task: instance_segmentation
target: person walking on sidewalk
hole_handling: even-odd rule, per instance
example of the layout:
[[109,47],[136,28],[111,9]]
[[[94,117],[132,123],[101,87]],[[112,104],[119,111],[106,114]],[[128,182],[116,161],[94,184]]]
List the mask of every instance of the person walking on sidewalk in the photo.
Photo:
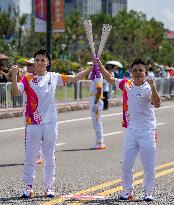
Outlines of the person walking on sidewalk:
[[56,87],[64,85],[66,83],[72,82],[75,83],[89,74],[91,70],[91,67],[81,72],[76,75],[62,75],[58,73],[50,72],[46,71],[48,64],[49,66],[50,57],[48,53],[45,49],[40,49],[34,54],[35,74],[31,75],[27,75],[22,78],[19,85],[16,80],[17,70],[17,66],[12,66],[12,90],[14,95],[20,95],[25,92],[27,96],[27,102],[25,114],[26,120],[25,152],[24,169],[24,176],[23,178],[25,186],[25,190],[23,192],[23,198],[33,197],[33,189],[32,189],[34,174],[36,166],[36,158],[41,146],[44,159],[44,166],[43,170],[44,186],[45,195],[48,197],[54,197],[55,195],[54,191],[55,175],[55,151],[56,139],[58,131],[57,126],[57,114],[55,100],[55,95]]
[[130,80],[122,79],[124,80],[114,79],[113,77],[104,67],[100,60],[99,63],[101,72],[106,80],[114,85],[123,91],[123,127],[127,128],[125,132],[124,144],[123,149],[123,158],[121,163],[121,167],[122,179],[124,191],[119,197],[120,200],[126,200],[133,199],[133,169],[134,163],[138,153],[139,153],[141,161],[143,166],[144,172],[144,189],[145,193],[144,198],[145,201],[152,201],[153,199],[154,184],[155,178],[156,149],[156,120],[154,111],[154,107],[159,109],[160,105],[160,98],[158,93],[156,89],[154,80],[145,80],[147,73],[147,67],[145,63],[140,59],[135,59],[131,66],[132,79]]

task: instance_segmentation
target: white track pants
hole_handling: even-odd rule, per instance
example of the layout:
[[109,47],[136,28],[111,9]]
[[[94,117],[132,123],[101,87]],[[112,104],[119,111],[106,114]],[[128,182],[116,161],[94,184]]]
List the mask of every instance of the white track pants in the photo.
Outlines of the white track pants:
[[147,192],[153,192],[154,188],[155,174],[156,152],[156,150],[155,131],[152,129],[131,129],[127,128],[126,131],[124,140],[123,155],[123,159],[121,164],[122,178],[123,186],[125,190],[132,190],[133,188],[133,168],[135,160],[139,152],[144,172],[144,191]]
[[55,149],[57,134],[57,123],[44,123],[46,124],[36,125],[29,125],[26,127],[25,146],[25,150],[24,171],[24,181],[25,185],[32,185],[36,166],[36,160],[41,147],[42,151],[44,159],[44,168],[43,172],[44,184],[45,188],[47,187],[51,187],[54,185],[55,179]]
[[90,110],[92,119],[92,123],[95,130],[96,142],[97,143],[103,143],[103,129],[101,117],[103,109],[103,102],[100,98],[99,100],[98,105],[99,110],[98,108],[98,114],[97,114],[94,112],[93,112],[92,108],[94,104],[95,98],[95,96],[91,96],[89,102]]

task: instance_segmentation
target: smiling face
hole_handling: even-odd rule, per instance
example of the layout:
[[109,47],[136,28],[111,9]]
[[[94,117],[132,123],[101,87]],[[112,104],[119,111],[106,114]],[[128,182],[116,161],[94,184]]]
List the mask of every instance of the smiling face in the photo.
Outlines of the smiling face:
[[135,85],[138,86],[142,85],[144,83],[146,75],[146,67],[144,65],[140,64],[137,64],[133,65],[133,66],[131,71],[133,80]]
[[47,67],[49,64],[49,62],[47,56],[42,54],[37,54],[34,59],[35,71],[36,74],[39,75],[44,75]]

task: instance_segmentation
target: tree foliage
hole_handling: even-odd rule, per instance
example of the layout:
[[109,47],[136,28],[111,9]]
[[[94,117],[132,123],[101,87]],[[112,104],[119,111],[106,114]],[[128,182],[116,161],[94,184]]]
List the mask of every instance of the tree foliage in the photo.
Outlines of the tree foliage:
[[[93,30],[96,52],[98,49],[103,24],[112,24],[112,29],[101,57],[104,62],[110,60],[116,60],[120,61],[124,64],[129,64],[136,58],[140,57],[147,61],[156,62],[167,64],[174,64],[174,60],[172,57],[174,53],[174,44],[167,41],[164,37],[165,33],[165,29],[163,24],[153,18],[149,20],[146,19],[146,15],[141,12],[131,11],[128,12],[124,10],[114,17],[103,13],[96,14],[89,17],[91,19],[93,26]],[[52,47],[53,69],[56,70],[56,67],[63,71],[74,69],[74,70],[78,69],[79,65],[85,66],[87,61],[91,61],[92,57],[89,45],[83,25],[79,13],[74,12],[65,18],[65,32],[59,33],[52,33]],[[0,40],[1,51],[9,51],[10,55],[15,56],[13,55],[21,54],[25,57],[32,57],[34,52],[40,48],[46,48],[46,33],[34,33],[34,18],[31,22],[31,28],[27,32],[23,32],[22,28],[26,21],[26,16],[20,16],[18,19],[18,29],[15,30],[17,27],[15,19],[11,17],[10,12],[0,12],[0,32],[1,42]],[[10,34],[13,38],[10,42],[6,40]],[[21,35],[16,35],[17,33]]]

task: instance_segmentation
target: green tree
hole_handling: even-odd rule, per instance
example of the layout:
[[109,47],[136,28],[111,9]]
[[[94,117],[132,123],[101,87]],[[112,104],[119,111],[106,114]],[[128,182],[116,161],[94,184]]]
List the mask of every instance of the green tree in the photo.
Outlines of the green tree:
[[[18,49],[20,50],[21,49],[21,45],[22,31],[23,26],[26,24],[27,18],[27,14],[23,14],[22,16],[18,16],[19,22],[18,21],[19,26],[18,35]],[[21,52],[23,50],[22,48]]]
[[156,55],[156,62],[158,62],[160,64],[174,65],[174,57],[173,59],[174,53],[174,42],[172,41],[166,40],[165,39],[160,47],[159,46],[158,53]]
[[4,11],[0,12],[0,38],[3,39],[7,39],[11,37],[13,35],[14,35],[16,24],[15,18],[12,18],[11,15],[10,10],[7,12]]
[[42,32],[43,33],[37,32],[35,32],[34,27],[34,19],[32,16],[31,23],[32,21],[31,25],[31,29],[28,31],[26,33],[23,37],[22,39],[23,55],[27,57],[33,57],[33,54],[37,49],[44,48],[46,49],[46,33]]

